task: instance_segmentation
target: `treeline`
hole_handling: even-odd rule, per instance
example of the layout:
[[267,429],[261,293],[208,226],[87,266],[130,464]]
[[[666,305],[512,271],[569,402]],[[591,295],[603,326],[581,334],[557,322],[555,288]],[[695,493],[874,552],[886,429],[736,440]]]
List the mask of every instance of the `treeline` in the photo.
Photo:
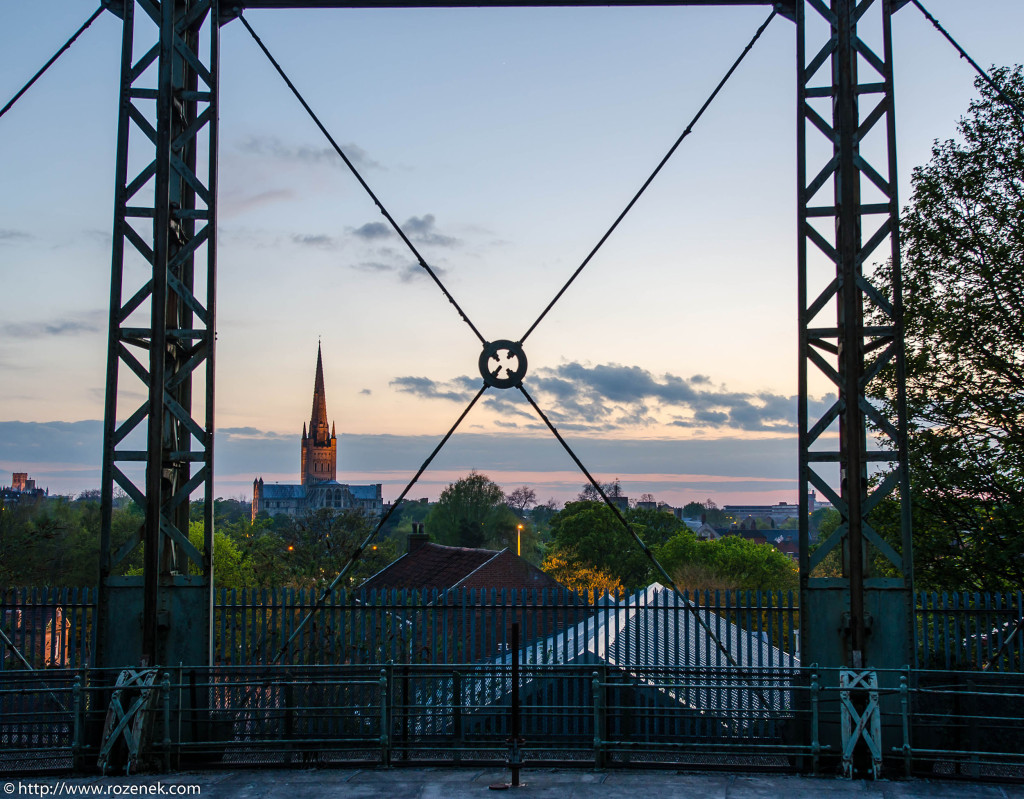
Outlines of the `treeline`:
[[[333,580],[371,530],[370,521],[360,512],[323,510],[297,518],[260,516],[252,522],[249,502],[219,498],[215,500],[214,569],[216,585],[223,588],[270,587],[320,588]],[[0,508],[0,586],[49,586],[92,587],[99,581],[100,504],[92,491],[77,499],[51,497],[36,503]],[[351,572],[345,588],[356,584],[394,559],[400,547],[386,534],[364,553]],[[122,499],[112,511],[111,545],[115,550],[143,527],[145,517],[140,507]],[[201,501],[192,504],[188,538],[199,547],[204,537]],[[120,574],[142,574],[142,547],[137,548],[117,569]]]

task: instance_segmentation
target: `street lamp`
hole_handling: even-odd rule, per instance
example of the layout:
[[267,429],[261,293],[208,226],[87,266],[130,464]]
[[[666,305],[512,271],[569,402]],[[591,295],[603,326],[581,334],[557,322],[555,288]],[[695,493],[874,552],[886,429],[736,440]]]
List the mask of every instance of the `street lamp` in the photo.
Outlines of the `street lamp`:
[[517,525],[517,556],[521,556],[521,537],[523,526],[521,523]]

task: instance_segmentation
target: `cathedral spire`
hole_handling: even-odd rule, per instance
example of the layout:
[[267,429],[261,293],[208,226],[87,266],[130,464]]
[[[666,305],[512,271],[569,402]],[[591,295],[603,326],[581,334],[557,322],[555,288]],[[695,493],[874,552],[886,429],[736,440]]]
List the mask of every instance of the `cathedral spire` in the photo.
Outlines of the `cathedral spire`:
[[325,385],[321,347],[318,342],[318,350],[311,415],[307,438],[304,424],[304,436],[301,443],[301,477],[303,486],[334,481],[336,479],[337,445],[333,426],[328,423]]
[[330,437],[326,406],[326,396],[323,372],[321,347],[318,342],[318,351],[312,407],[309,429],[309,434],[318,443],[326,443]]

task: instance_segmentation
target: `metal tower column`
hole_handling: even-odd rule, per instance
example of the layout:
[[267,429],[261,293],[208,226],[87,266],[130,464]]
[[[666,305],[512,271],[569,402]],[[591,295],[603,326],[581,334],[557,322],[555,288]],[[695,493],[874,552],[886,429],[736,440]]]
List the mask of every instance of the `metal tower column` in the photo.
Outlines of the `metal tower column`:
[[[213,418],[215,311],[217,102],[219,30],[218,0],[124,0],[109,6],[123,21],[123,31],[102,485],[101,570],[96,664],[102,666],[179,663],[202,665],[211,661],[213,493]],[[143,510],[144,522],[135,530],[112,529],[115,485]],[[204,535],[198,546],[189,540],[190,497],[202,490]],[[128,568],[142,566],[142,577],[123,575]]]
[[[891,16],[903,4],[886,0],[805,0],[797,4],[800,373],[799,377],[801,633],[803,662],[832,666],[887,668],[913,664],[912,560],[903,382],[904,358],[902,327]],[[811,554],[809,550],[809,491],[814,490],[829,500],[842,516],[838,529]],[[885,369],[898,370],[900,390],[897,420],[884,419],[870,398],[874,379]],[[896,502],[901,523],[900,541],[887,541],[872,526],[872,513],[884,502]],[[891,258],[894,292],[886,297],[871,280],[872,264]],[[825,394],[834,398],[822,415],[812,415],[808,395]],[[869,446],[869,434],[881,440],[881,447]]]

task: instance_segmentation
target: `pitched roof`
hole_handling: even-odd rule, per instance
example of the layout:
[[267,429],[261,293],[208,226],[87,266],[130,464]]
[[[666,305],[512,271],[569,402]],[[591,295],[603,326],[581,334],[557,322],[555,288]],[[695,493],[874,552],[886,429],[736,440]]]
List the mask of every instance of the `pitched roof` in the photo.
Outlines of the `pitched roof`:
[[264,484],[262,487],[262,495],[264,499],[304,499],[306,494],[306,487],[298,484]]
[[443,590],[456,587],[470,574],[500,554],[500,551],[446,546],[427,542],[421,545],[412,552],[403,555],[361,585],[360,590],[438,589]]
[[346,486],[354,498],[359,499],[371,500],[378,498],[380,485],[379,484],[357,485],[350,484]]

